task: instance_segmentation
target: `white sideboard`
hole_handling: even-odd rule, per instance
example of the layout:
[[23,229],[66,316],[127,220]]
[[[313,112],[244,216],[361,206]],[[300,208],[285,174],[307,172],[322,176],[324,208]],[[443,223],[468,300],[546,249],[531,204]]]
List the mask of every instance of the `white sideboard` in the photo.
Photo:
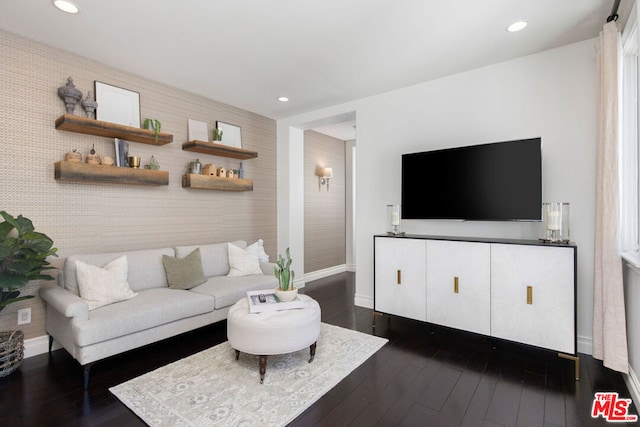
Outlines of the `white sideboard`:
[[576,320],[576,245],[543,244],[539,241],[447,237],[411,235],[402,236],[374,235],[374,312],[395,315],[556,351],[576,360],[576,378],[578,374]]

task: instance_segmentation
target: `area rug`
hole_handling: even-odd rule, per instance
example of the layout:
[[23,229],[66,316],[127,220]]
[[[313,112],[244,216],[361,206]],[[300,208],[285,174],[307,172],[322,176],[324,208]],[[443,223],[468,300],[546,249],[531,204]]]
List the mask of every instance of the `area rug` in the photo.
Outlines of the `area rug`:
[[309,349],[283,355],[268,357],[264,385],[259,383],[258,357],[241,353],[239,360],[235,361],[235,351],[226,342],[143,375],[109,389],[113,394],[145,422],[152,426],[283,426],[294,419],[382,347],[389,340],[323,323],[314,361],[308,364]]

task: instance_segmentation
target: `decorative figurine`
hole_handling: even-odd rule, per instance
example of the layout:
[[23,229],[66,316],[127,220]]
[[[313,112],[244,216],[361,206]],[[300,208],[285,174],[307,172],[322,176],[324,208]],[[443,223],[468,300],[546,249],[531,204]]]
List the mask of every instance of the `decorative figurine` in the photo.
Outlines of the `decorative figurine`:
[[96,101],[94,99],[93,101],[93,96],[92,91],[88,91],[87,95],[81,102],[82,107],[84,108],[87,114],[87,117],[91,119],[95,119],[95,111],[98,105]]
[[82,92],[75,87],[72,77],[68,77],[68,80],[65,86],[58,87],[58,94],[60,98],[64,101],[66,108],[67,114],[73,114],[75,107],[77,103],[82,97]]
[[78,149],[74,149],[70,152],[65,153],[65,159],[66,161],[75,162],[80,162],[82,161],[82,157],[81,153],[76,150]]
[[213,176],[217,176],[216,167],[214,164],[207,164],[204,166],[203,173],[204,175]]
[[88,164],[92,164],[96,165],[100,163],[100,156],[96,153],[95,146],[96,145],[93,145],[91,151],[90,149],[90,153],[86,155],[86,163]]
[[112,166],[114,162],[114,160],[112,157],[108,156],[103,156],[102,159],[101,164],[105,166]]

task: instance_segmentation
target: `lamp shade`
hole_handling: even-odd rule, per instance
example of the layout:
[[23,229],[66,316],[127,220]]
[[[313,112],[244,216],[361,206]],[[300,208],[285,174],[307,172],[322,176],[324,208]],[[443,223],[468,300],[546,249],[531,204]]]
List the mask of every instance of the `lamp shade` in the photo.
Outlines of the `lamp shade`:
[[333,176],[333,172],[331,167],[326,167],[325,169],[324,167],[323,177],[327,178],[331,178]]

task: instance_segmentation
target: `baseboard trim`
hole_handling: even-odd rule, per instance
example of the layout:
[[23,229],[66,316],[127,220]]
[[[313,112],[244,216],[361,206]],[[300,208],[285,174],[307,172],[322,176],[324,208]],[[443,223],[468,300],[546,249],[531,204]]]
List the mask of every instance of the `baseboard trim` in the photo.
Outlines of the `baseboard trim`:
[[593,346],[591,337],[579,336],[577,338],[578,353],[584,353],[582,354],[592,355],[593,353],[593,349],[592,351]]
[[638,402],[640,402],[640,384],[636,375],[630,365],[629,367],[629,374],[623,374],[624,381],[631,395],[632,400],[636,403],[636,407],[638,406]]
[[[46,336],[42,336],[24,340],[24,358],[27,358],[47,353],[48,351],[48,347],[49,339],[48,335],[44,335]],[[62,348],[55,340],[53,344],[52,350],[56,350]]]
[[304,281],[307,282],[320,279],[326,277],[336,274],[346,272],[346,265],[344,264],[342,265],[336,266],[308,273],[305,273],[304,277]]
[[354,304],[357,306],[366,308],[373,309],[374,306],[372,297],[360,295],[356,293],[354,297]]

